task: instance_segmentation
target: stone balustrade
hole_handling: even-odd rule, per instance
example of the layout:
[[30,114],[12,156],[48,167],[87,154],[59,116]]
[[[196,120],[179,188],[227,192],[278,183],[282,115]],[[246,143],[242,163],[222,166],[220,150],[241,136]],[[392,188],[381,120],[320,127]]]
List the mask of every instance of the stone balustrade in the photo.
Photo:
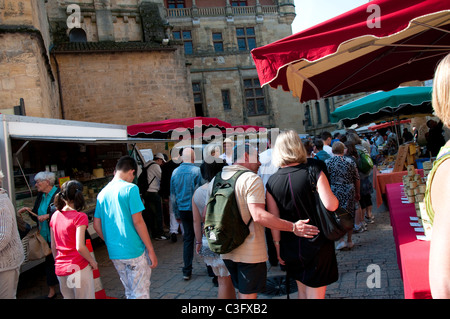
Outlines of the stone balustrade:
[[[169,18],[190,17],[194,15],[199,16],[227,16],[228,12],[227,7],[200,7],[196,8],[166,8],[167,17]],[[259,14],[256,6],[241,6],[239,7],[231,7],[231,15],[240,16],[256,15]],[[278,5],[273,5],[271,6],[260,6],[262,14],[279,14]]]

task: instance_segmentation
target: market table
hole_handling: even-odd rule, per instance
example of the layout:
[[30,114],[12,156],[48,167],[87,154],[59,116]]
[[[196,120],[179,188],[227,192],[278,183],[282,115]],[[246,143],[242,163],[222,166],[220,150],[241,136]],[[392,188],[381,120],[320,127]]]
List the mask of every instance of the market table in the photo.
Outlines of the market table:
[[410,224],[411,223],[410,216],[417,216],[415,209],[414,203],[410,203],[406,204],[402,203],[401,197],[403,196],[402,183],[386,184],[386,193],[394,239],[396,244],[397,260],[403,281],[405,299],[428,299],[432,298],[429,284],[428,268],[430,243],[431,242],[417,239],[416,235],[424,235],[424,232],[416,232]]
[[[386,185],[394,183],[399,183],[403,182],[402,177],[408,173],[406,170],[404,171],[388,173],[380,173],[377,167],[374,165],[373,174],[373,185],[376,192],[376,196],[377,208],[383,203],[382,194],[386,194]],[[423,178],[424,174],[423,169],[416,169],[416,174],[420,174]]]

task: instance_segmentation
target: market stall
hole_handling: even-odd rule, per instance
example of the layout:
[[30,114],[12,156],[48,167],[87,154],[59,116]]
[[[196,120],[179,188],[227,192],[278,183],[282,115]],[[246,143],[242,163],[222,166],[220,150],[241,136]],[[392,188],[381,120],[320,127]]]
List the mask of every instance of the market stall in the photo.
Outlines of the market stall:
[[433,111],[431,104],[431,87],[400,87],[390,91],[380,91],[370,94],[339,107],[329,115],[332,123],[336,123],[340,121],[348,127],[354,124],[364,124],[374,122],[378,123],[382,121],[393,120],[397,120],[397,122],[402,119],[420,116],[431,116]]
[[[132,139],[127,136],[126,126],[97,123],[62,120],[0,114],[0,167],[5,175],[3,186],[8,192],[16,210],[25,207],[33,207],[37,193],[34,177],[39,171],[52,171],[56,177],[55,185],[59,186],[67,180],[75,179],[83,183],[83,193],[86,203],[86,207],[84,211],[88,216],[90,223],[87,231],[92,238],[98,237],[92,226],[97,194],[113,177],[115,166],[119,158],[124,155],[135,155],[135,144],[142,141],[159,142],[154,139]],[[29,263],[27,259],[22,266],[22,272],[41,262],[37,260]],[[33,227],[37,226],[27,212],[21,215],[25,221]]]
[[371,125],[367,128],[371,131],[376,131],[380,129],[381,129],[398,125],[411,123],[411,121],[410,119],[406,119],[404,120],[396,120],[388,122],[383,122],[379,124],[375,125]]
[[[376,192],[376,203],[378,208],[383,202],[383,198],[386,194],[386,189],[387,185],[392,184],[403,182],[402,181],[403,176],[407,175],[408,171],[392,172],[380,172],[378,168],[374,166],[373,173],[373,185]],[[424,175],[424,169],[417,169],[415,172],[423,177]]]
[[[205,130],[209,128],[216,128],[223,132],[228,128],[232,128],[231,124],[217,118],[207,117],[192,117],[190,118],[183,118],[163,120],[162,121],[148,122],[131,125],[127,126],[127,132],[130,137],[162,138],[169,139],[174,132],[182,134],[182,133],[189,132],[194,138],[201,138]],[[193,136],[196,134],[201,136]]]
[[[415,173],[425,178],[432,166],[432,163],[429,158],[426,159],[420,158],[420,147],[415,143],[410,142],[400,145],[397,154],[385,156],[383,161],[374,167],[373,172],[373,186],[376,192],[377,206],[378,208],[383,202],[383,197],[386,193],[386,185],[394,183],[402,182],[408,173],[407,169],[414,166]],[[425,163],[427,169],[419,168],[421,165],[423,168]]]
[[418,224],[417,219],[418,219],[414,203],[405,203],[401,198],[405,196],[402,183],[386,184],[386,194],[389,207],[392,228],[396,246],[398,266],[401,272],[403,282],[405,299],[430,299],[431,295],[428,271],[430,242],[424,239],[424,232]]
[[385,0],[373,0],[354,9],[302,31],[264,46],[256,48],[251,51],[261,84],[289,91],[303,102],[334,96],[362,92],[372,92],[376,90],[392,90],[405,82],[415,80],[424,81],[432,78],[436,65],[449,51],[448,41],[450,26],[450,2],[439,0],[415,0],[407,1]]
[[[196,162],[200,162],[207,156],[205,146],[207,144],[212,144],[219,149],[222,154],[223,146],[222,142],[226,137],[236,140],[254,140],[262,151],[267,149],[266,143],[268,131],[267,128],[255,125],[239,125],[233,126],[229,123],[213,117],[192,117],[190,118],[181,118],[135,124],[127,127],[128,136],[132,138],[138,137],[143,138],[156,138],[175,139],[166,145],[166,150],[170,150],[171,154],[173,149],[178,154],[180,148],[191,147],[195,149]],[[264,140],[264,145],[259,145],[260,140]],[[215,139],[221,137],[220,141]]]

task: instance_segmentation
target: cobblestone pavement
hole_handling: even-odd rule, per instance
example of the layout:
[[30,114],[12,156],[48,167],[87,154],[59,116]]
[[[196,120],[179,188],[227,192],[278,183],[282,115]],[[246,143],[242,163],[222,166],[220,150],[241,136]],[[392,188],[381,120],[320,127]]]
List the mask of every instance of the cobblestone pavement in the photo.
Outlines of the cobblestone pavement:
[[[394,240],[390,223],[389,212],[384,204],[378,208],[374,207],[375,223],[368,225],[368,231],[353,235],[353,241],[355,245],[351,250],[337,252],[339,272],[339,280],[327,288],[326,298],[331,299],[403,299],[403,285],[398,267]],[[178,241],[173,244],[170,240],[153,242],[159,261],[158,267],[153,270],[151,278],[151,299],[212,299],[217,297],[217,289],[212,283],[212,278],[208,276],[205,266],[200,256],[194,256],[192,279],[185,282],[182,277],[182,236],[178,234]],[[99,265],[102,284],[107,296],[124,300],[124,290],[113,264],[109,259],[105,245],[101,243],[95,245],[94,252]],[[43,298],[48,292],[42,266],[31,269],[20,275],[17,299],[30,299]],[[276,293],[284,290],[275,284],[272,294],[259,294],[258,299],[286,299],[286,294]],[[274,267],[268,265],[268,278],[281,280],[285,274],[278,266]],[[290,298],[296,299],[296,292],[292,292]],[[376,203],[374,195],[372,202]]]

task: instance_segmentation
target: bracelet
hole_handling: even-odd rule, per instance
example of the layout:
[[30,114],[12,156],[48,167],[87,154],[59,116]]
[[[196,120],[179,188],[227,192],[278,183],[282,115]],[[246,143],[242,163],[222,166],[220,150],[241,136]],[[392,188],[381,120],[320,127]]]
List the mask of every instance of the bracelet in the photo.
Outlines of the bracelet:
[[196,242],[196,245],[202,244],[202,242]]
[[295,223],[293,223],[292,233],[293,232],[295,232]]
[[273,241],[274,245],[280,245],[280,242],[278,241]]

